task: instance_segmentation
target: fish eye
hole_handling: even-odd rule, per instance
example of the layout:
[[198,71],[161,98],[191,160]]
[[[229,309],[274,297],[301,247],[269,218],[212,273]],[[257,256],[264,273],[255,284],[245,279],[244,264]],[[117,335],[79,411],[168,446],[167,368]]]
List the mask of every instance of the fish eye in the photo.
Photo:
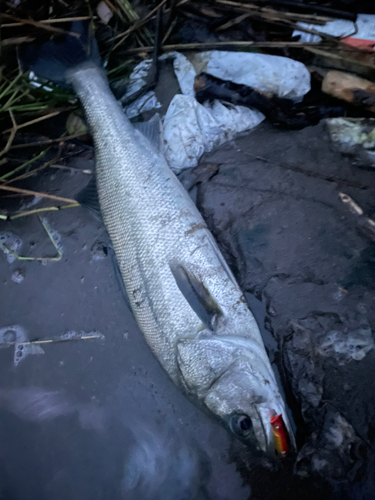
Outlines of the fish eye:
[[243,436],[247,434],[252,428],[252,423],[251,419],[248,415],[244,414],[237,414],[233,416],[232,415],[230,422],[230,426],[233,432],[241,436]]

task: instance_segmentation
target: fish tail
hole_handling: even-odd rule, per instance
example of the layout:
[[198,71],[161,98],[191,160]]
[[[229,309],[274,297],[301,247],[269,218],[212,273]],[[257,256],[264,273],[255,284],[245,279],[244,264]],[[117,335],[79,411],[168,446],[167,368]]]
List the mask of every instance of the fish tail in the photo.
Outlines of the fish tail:
[[66,80],[67,72],[89,62],[101,66],[100,56],[94,33],[89,22],[85,21],[75,21],[71,23],[70,30],[65,34],[38,45],[30,44],[22,48],[20,55],[21,62],[24,68],[34,72],[38,76],[62,86],[69,86]]

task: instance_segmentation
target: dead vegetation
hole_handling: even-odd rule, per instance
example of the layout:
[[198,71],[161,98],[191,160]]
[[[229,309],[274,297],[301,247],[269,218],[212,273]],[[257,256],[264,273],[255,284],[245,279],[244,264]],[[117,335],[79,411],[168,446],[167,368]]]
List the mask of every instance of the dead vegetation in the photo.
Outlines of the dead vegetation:
[[[53,0],[36,4],[30,0],[14,0],[1,3],[0,48],[2,65],[0,69],[0,120],[2,135],[0,150],[0,190],[25,189],[24,180],[58,163],[64,166],[64,159],[82,151],[82,144],[74,139],[87,139],[86,132],[69,133],[62,125],[70,114],[80,106],[70,92],[48,82],[42,85],[30,79],[21,66],[18,55],[20,46],[25,43],[38,43],[53,37],[61,37],[69,31],[72,22],[87,20],[95,30],[102,59],[115,94],[119,97],[125,93],[127,78],[136,63],[153,55],[154,67],[146,90],[155,86],[158,76],[158,53],[173,50],[184,51],[216,49],[265,52],[289,56],[319,68],[318,73],[322,79],[327,69],[351,71],[371,80],[375,75],[375,55],[344,43],[340,39],[320,33],[319,27],[335,17],[355,21],[355,13],[338,9],[337,2],[330,5],[313,5],[292,0],[255,1],[214,0],[202,2],[195,0],[161,0],[157,2],[121,0],[76,0],[69,2]],[[314,28],[298,28],[311,34],[320,34],[322,39],[319,44],[304,43],[291,35],[300,21],[314,25]],[[13,186],[20,181],[22,186]]]

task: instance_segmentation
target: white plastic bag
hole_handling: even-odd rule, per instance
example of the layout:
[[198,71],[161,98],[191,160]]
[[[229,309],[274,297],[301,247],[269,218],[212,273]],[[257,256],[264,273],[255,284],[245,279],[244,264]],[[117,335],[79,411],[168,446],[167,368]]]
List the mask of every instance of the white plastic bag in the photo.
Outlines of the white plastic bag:
[[233,105],[228,108],[216,100],[212,108],[199,104],[193,96],[176,95],[171,102],[164,119],[164,154],[171,168],[176,170],[195,167],[203,153],[208,152],[232,138],[239,132],[255,127],[264,119],[264,115],[258,111]]
[[[280,97],[286,98],[298,101],[310,90],[310,74],[306,67],[300,62],[285,57],[254,53],[233,52],[221,51],[208,51],[196,55],[192,60],[194,66],[199,63],[207,62],[206,72],[214,76],[225,80],[229,80],[235,83],[247,85],[266,92],[271,92]],[[198,71],[203,69],[201,65]]]
[[[238,133],[254,128],[264,119],[264,115],[257,110],[214,101],[212,105],[200,105],[194,98],[194,80],[197,73],[205,71],[219,78],[254,87],[260,90],[274,93],[278,96],[299,101],[310,89],[310,74],[303,64],[288,58],[262,54],[220,51],[208,51],[196,54],[189,59],[176,51],[163,55],[161,59],[173,58],[173,67],[183,95],[176,95],[171,102],[164,118],[164,152],[169,165],[176,170],[184,168],[195,167],[203,153],[207,152],[231,139]],[[145,78],[151,66],[151,60],[146,60],[136,66],[130,78],[130,85],[127,95],[130,95],[146,84]],[[144,111],[161,106],[155,95],[149,93],[127,108],[126,113],[130,118]]]
[[[348,20],[337,19],[326,23],[324,26],[320,26],[304,23],[296,23],[301,27],[318,31],[334,36],[349,37],[357,39],[370,40],[375,40],[375,15],[365,14],[358,14],[356,23]],[[320,36],[296,30],[293,32],[293,36],[300,35],[300,41],[305,42],[320,42],[321,38]]]

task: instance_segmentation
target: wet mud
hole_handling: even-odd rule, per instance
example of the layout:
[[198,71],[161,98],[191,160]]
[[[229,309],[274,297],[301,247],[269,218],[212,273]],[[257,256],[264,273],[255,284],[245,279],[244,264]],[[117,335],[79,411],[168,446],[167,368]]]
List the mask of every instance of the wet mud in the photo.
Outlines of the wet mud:
[[[0,350],[0,499],[61,499],[104,498],[166,500],[212,499],[221,500],[324,498],[370,499],[375,496],[374,473],[375,356],[372,331],[375,325],[375,244],[338,196],[343,191],[357,202],[369,217],[374,217],[374,172],[360,169],[331,147],[324,123],[298,131],[279,131],[265,124],[204,158],[196,169],[180,173],[180,178],[199,208],[237,278],[254,313],[295,423],[300,453],[280,466],[255,455],[185,398],[175,387],[149,350],[122,295],[108,250],[109,241],[103,225],[80,207],[42,214],[63,258],[57,262],[20,261],[3,252],[0,256],[1,310],[0,328],[3,341],[45,339],[96,332],[104,337],[40,345],[44,352],[28,352],[17,364],[13,345]],[[57,252],[36,214],[2,223],[2,238],[23,256],[54,257]],[[51,169],[28,181],[27,188],[73,198],[91,177],[82,171],[93,168],[93,157],[91,152],[71,161],[69,166],[77,170]],[[21,203],[35,203],[35,209],[49,204],[41,200],[4,198],[4,208],[17,209]]]

